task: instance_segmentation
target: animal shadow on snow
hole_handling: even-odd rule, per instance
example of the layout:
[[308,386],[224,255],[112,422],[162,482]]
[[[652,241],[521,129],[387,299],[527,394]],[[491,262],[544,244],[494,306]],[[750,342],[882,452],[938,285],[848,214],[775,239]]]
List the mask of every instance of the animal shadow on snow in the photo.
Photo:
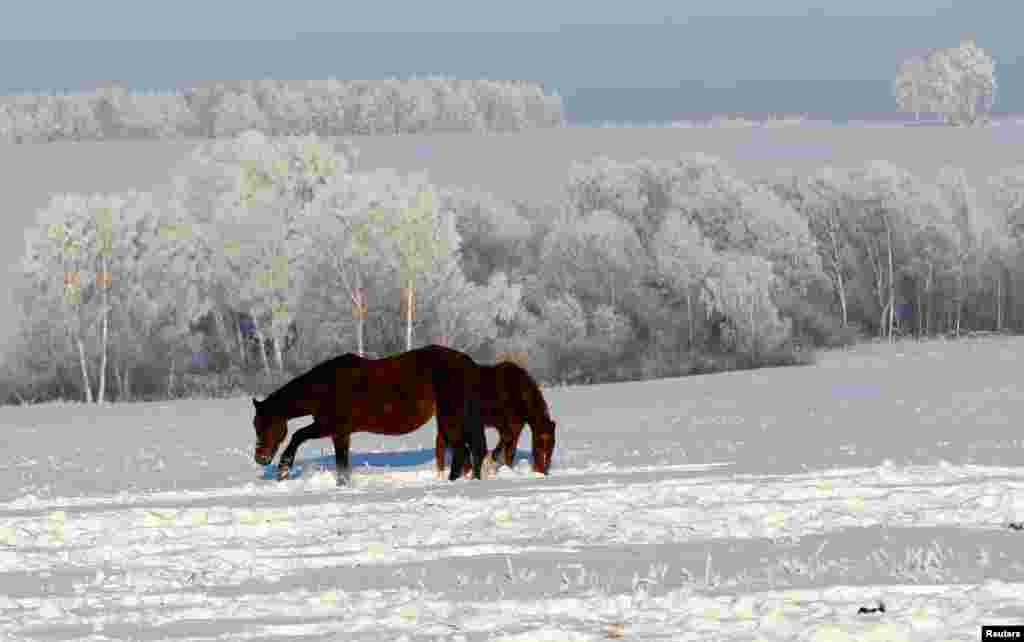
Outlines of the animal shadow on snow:
[[[400,451],[357,453],[353,451],[350,455],[351,467],[356,474],[360,468],[371,467],[376,469],[387,468],[393,471],[397,469],[409,469],[434,463],[434,450],[434,448]],[[297,457],[294,465],[289,474],[289,480],[303,479],[308,473],[314,473],[320,470],[335,470],[336,463],[332,445],[328,442],[323,455],[312,457]],[[262,480],[274,480],[277,468],[277,462],[264,466]],[[514,460],[514,465],[518,465],[520,461],[529,461],[529,450],[517,449]],[[451,465],[451,451],[446,449],[445,458],[446,467]]]

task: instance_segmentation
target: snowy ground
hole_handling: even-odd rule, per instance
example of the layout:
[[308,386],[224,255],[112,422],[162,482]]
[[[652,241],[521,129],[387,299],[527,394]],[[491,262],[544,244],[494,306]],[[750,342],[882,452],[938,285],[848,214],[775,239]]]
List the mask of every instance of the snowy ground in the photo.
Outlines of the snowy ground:
[[[545,391],[559,425],[559,445],[551,478],[536,478],[523,461],[494,480],[447,482],[433,480],[430,465],[433,425],[401,440],[360,434],[353,438],[354,487],[334,487],[330,441],[312,442],[300,451],[291,482],[278,483],[252,461],[251,405],[247,399],[94,407],[72,404],[0,410],[0,640],[501,640],[507,642],[601,640],[979,640],[980,624],[1024,623],[1024,534],[1006,526],[1024,519],[1024,386],[1020,382],[1024,340],[987,339],[857,348],[824,356],[818,366]],[[858,613],[883,601],[885,612]]]

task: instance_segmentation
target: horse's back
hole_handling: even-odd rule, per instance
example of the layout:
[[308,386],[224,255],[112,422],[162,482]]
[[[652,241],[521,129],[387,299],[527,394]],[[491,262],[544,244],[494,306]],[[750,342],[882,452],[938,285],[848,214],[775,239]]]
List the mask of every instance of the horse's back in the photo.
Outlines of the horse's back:
[[275,413],[280,412],[290,413],[289,418],[306,414],[314,414],[317,410],[333,403],[338,393],[339,388],[350,389],[359,376],[361,366],[365,359],[352,353],[347,353],[324,361],[291,380],[274,391],[257,407],[259,412]]
[[461,385],[467,380],[475,381],[477,367],[472,358],[461,352],[438,345],[430,345],[379,359],[367,359],[351,353],[339,356],[318,366],[323,371],[321,377],[315,377],[317,381],[332,378],[336,388],[349,389],[359,394],[374,396],[377,388],[379,394],[400,391],[404,394],[409,394],[440,382],[447,387]]
[[535,386],[531,378],[524,368],[513,362],[502,362],[494,365],[494,377],[496,385],[508,395],[525,400]]
[[412,351],[406,354],[420,354],[440,367],[460,368],[474,368],[478,367],[475,361],[466,353],[444,346],[436,344],[431,344]]

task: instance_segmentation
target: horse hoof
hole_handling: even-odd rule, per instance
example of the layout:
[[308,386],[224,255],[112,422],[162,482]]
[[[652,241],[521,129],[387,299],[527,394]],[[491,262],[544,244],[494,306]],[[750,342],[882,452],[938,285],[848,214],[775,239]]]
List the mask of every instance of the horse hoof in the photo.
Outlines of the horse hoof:
[[482,478],[485,479],[492,478],[496,476],[498,468],[496,461],[491,458],[485,458],[482,467]]
[[283,465],[278,468],[277,472],[276,477],[278,481],[282,481],[288,479],[290,469],[287,465]]

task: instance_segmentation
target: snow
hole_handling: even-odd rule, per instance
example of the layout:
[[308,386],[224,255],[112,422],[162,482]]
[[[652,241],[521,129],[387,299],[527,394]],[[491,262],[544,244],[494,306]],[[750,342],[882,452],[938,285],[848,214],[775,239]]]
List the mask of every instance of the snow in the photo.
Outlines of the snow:
[[[558,462],[547,479],[528,470],[529,432],[525,431],[517,465],[488,480],[439,481],[431,468],[434,425],[405,437],[354,436],[352,487],[336,487],[329,440],[301,448],[290,480],[279,483],[252,459],[251,405],[247,399],[105,406],[70,404],[0,409],[6,447],[0,457],[0,640],[481,640],[511,642],[609,640],[977,640],[980,624],[1017,623],[1024,614],[1024,565],[1019,561],[1020,536],[1006,524],[1024,520],[1021,426],[1024,396],[1013,367],[1024,343],[1011,338],[963,342],[872,346],[827,354],[817,366],[545,391],[559,425]],[[857,613],[882,604],[885,612]]]

